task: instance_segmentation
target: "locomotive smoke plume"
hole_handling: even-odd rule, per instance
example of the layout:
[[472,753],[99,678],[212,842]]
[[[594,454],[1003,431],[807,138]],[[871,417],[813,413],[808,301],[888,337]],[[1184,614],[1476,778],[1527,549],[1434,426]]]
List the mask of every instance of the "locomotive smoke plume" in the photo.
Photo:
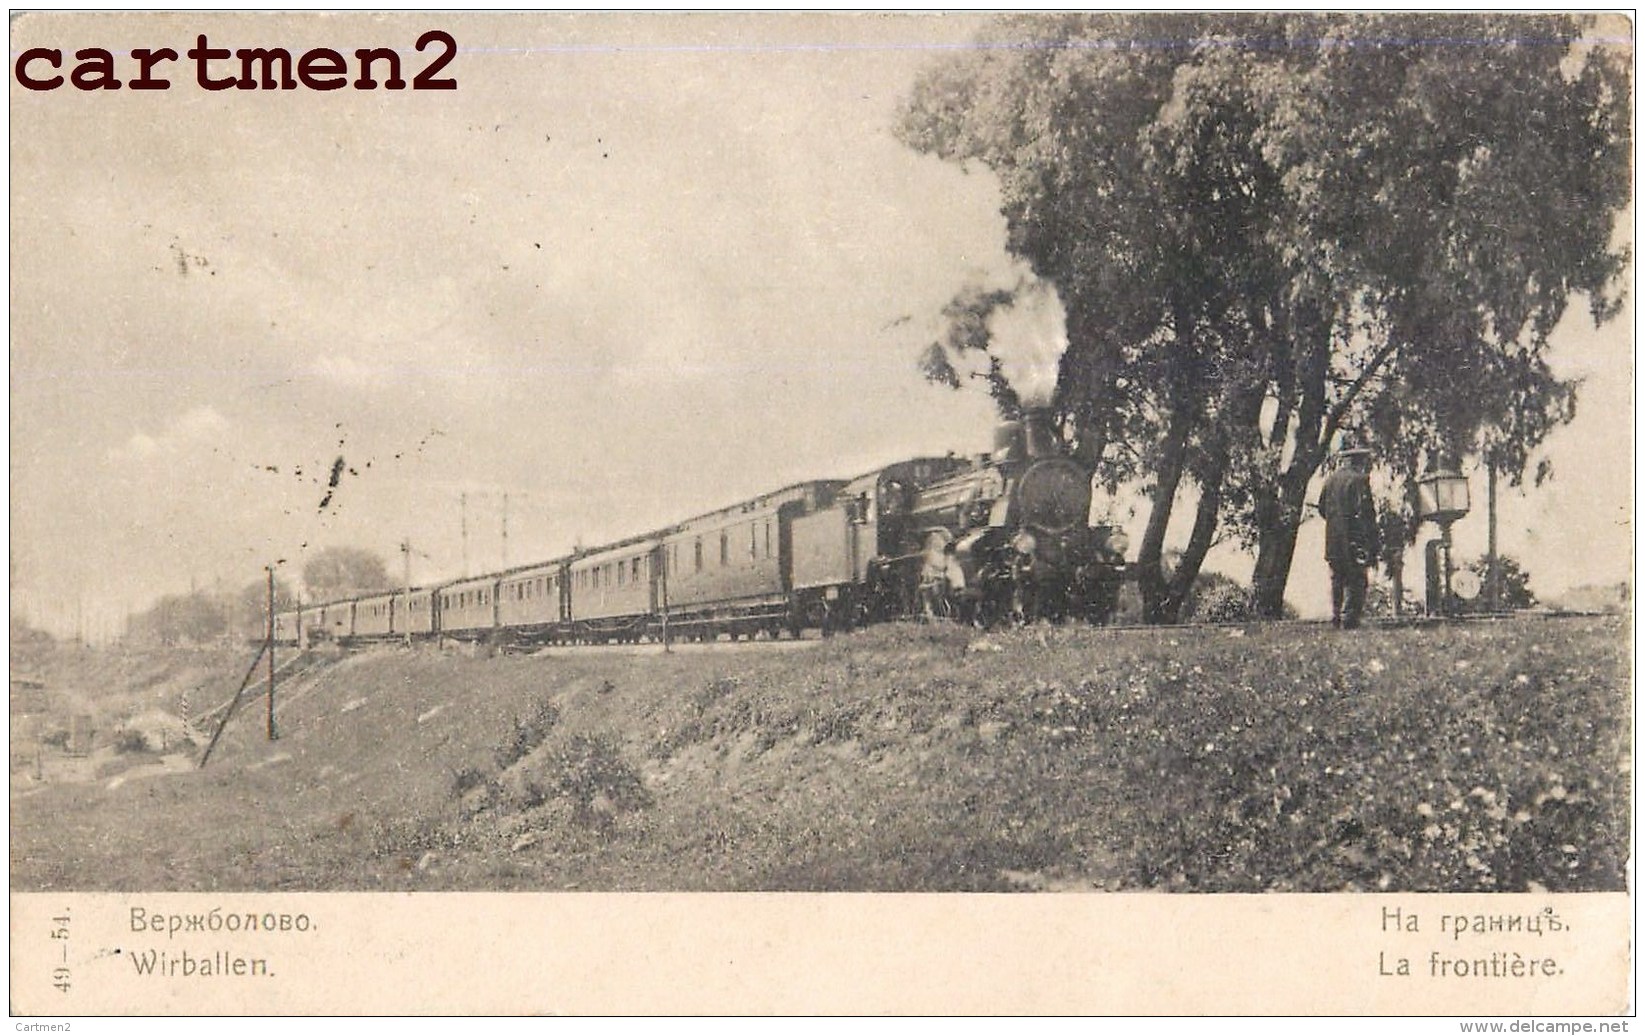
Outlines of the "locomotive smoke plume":
[[1019,287],[1010,303],[993,311],[988,322],[992,353],[999,358],[1002,371],[1025,408],[1046,407],[1051,405],[1057,382],[1060,360],[1068,345],[1065,311],[1054,285],[1033,279]]

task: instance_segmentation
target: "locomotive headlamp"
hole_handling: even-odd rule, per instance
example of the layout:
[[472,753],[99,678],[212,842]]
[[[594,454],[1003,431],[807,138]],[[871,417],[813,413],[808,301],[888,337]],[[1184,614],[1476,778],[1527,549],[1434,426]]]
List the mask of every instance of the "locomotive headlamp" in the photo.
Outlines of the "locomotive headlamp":
[[1033,554],[1037,545],[1037,541],[1031,532],[1023,531],[1017,534],[1013,541],[1013,547],[1022,555],[1029,556]]

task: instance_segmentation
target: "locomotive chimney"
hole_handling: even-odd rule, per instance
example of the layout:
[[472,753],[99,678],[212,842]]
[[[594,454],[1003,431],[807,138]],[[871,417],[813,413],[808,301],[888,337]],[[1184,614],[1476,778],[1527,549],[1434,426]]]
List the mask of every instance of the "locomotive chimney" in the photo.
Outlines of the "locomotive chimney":
[[1052,413],[1049,408],[1035,407],[1024,410],[1022,425],[1027,460],[1035,460],[1060,455],[1052,423]]

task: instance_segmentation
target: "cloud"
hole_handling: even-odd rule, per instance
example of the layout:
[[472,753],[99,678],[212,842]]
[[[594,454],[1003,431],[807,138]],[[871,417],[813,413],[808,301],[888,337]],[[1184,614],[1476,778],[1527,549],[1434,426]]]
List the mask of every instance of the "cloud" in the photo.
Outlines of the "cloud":
[[213,442],[223,437],[230,427],[230,422],[211,405],[202,405],[190,409],[170,421],[162,431],[153,435],[140,431],[135,433],[124,443],[108,451],[110,458],[117,461],[140,461],[173,454],[201,445]]

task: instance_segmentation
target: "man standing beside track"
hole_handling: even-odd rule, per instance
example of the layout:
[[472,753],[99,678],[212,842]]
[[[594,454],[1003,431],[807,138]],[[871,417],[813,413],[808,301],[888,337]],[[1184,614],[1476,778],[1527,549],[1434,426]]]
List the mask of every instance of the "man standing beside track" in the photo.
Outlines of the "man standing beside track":
[[1370,451],[1362,448],[1345,448],[1339,452],[1336,467],[1321,489],[1319,510],[1326,520],[1325,556],[1331,571],[1332,625],[1351,630],[1359,626],[1367,592],[1367,571],[1379,554],[1379,533],[1374,501],[1368,476]]

